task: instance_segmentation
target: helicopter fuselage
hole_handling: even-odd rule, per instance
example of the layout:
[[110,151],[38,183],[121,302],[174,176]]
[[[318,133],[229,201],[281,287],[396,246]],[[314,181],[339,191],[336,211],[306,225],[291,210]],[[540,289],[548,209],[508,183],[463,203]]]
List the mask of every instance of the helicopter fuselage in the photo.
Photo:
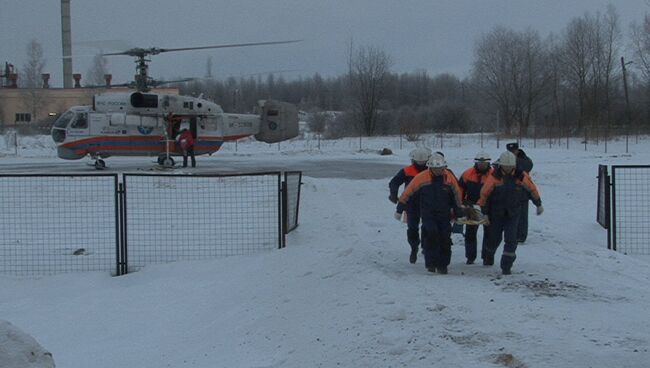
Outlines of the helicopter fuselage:
[[213,102],[204,99],[187,96],[135,92],[131,93],[108,93],[96,95],[93,101],[93,106],[74,106],[59,117],[52,128],[52,136],[57,145],[57,153],[60,158],[71,160],[80,159],[89,155],[94,158],[104,158],[112,156],[146,156],[179,155],[183,153],[174,140],[182,124],[190,130],[195,138],[194,151],[196,155],[211,154],[218,151],[224,142],[236,140],[253,135],[259,140],[272,143],[291,138],[298,134],[298,124],[297,111],[293,105],[274,101],[261,101],[261,115],[224,113],[220,106]]

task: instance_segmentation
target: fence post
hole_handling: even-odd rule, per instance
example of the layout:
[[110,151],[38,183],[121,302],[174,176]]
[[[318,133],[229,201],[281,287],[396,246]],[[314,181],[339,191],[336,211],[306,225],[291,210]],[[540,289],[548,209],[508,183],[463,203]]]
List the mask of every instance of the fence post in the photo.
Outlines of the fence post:
[[605,172],[605,184],[606,188],[605,192],[606,214],[606,223],[608,224],[607,233],[608,249],[612,249],[612,244],[611,221],[611,194],[612,186],[609,174]]
[[127,188],[125,175],[123,173],[122,178],[123,183],[119,184],[120,198],[121,203],[120,208],[120,216],[121,214],[120,227],[121,229],[119,238],[121,243],[120,251],[121,259],[121,275],[124,275],[128,273],[128,239],[127,212],[127,198],[126,192]]
[[123,184],[118,182],[117,174],[115,177],[115,190],[116,188],[115,197],[115,235],[116,247],[115,251],[116,263],[116,276],[122,276],[122,263],[121,259],[122,249],[122,244],[123,244],[121,236],[123,227],[122,226],[122,217],[123,188]]
[[610,225],[611,231],[611,246],[614,251],[618,250],[617,249],[616,236],[616,184],[615,186],[616,178],[616,166],[612,166],[611,187],[611,203],[612,207],[611,212],[611,221]]
[[281,174],[278,174],[278,178],[280,186],[280,199],[279,208],[280,216],[279,220],[280,224],[280,237],[279,242],[278,249],[283,249],[286,245],[286,236],[288,227],[287,223],[288,221],[288,217],[287,213],[288,205],[287,184],[286,181],[287,176],[285,172],[284,178],[283,182],[281,178]]
[[604,144],[605,152],[606,154],[608,151],[609,132],[609,121],[608,120],[605,130]]

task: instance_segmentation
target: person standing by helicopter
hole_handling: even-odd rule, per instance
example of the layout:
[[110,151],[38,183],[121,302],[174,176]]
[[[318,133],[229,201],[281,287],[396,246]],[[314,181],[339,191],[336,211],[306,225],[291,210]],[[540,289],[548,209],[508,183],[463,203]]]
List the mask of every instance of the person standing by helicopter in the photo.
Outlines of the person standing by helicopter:
[[191,165],[193,168],[196,167],[196,163],[194,149],[194,145],[195,141],[193,136],[191,132],[188,128],[187,124],[183,124],[179,133],[176,139],[177,143],[179,146],[183,155],[183,167],[187,167],[188,161],[188,154],[191,158]]

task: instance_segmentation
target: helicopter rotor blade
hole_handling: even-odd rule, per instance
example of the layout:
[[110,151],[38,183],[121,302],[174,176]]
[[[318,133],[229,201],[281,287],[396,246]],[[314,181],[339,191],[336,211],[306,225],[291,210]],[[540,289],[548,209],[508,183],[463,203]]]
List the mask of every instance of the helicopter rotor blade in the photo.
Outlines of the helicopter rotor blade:
[[210,46],[195,47],[181,48],[173,48],[159,49],[160,52],[184,51],[187,50],[211,49],[222,48],[232,48],[237,47],[256,46],[269,45],[284,44],[301,42],[303,40],[288,40],[286,41],[277,41],[263,42],[249,43],[233,44],[229,44]]
[[192,81],[198,80],[201,78],[184,78],[184,79],[165,81],[155,81],[155,80],[150,83],[153,86],[158,86],[168,84],[178,83],[182,83]]
[[103,53],[102,56],[126,55],[131,56],[143,57],[147,55],[155,55],[166,52],[196,50],[207,49],[228,48],[254,46],[273,45],[301,42],[303,40],[287,40],[285,41],[279,41],[261,42],[251,43],[229,44],[196,47],[174,48],[135,48],[120,52],[108,53]]

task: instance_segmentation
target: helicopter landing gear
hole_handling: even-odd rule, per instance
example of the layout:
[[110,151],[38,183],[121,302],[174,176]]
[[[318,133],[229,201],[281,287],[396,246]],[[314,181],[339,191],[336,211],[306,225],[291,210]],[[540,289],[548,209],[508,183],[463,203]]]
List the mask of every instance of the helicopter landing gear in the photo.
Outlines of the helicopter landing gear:
[[166,168],[172,168],[175,164],[175,163],[174,159],[170,156],[164,155],[165,154],[158,156],[158,164],[163,167]]
[[105,161],[101,159],[97,159],[94,164],[95,169],[99,170],[103,170],[106,168]]

